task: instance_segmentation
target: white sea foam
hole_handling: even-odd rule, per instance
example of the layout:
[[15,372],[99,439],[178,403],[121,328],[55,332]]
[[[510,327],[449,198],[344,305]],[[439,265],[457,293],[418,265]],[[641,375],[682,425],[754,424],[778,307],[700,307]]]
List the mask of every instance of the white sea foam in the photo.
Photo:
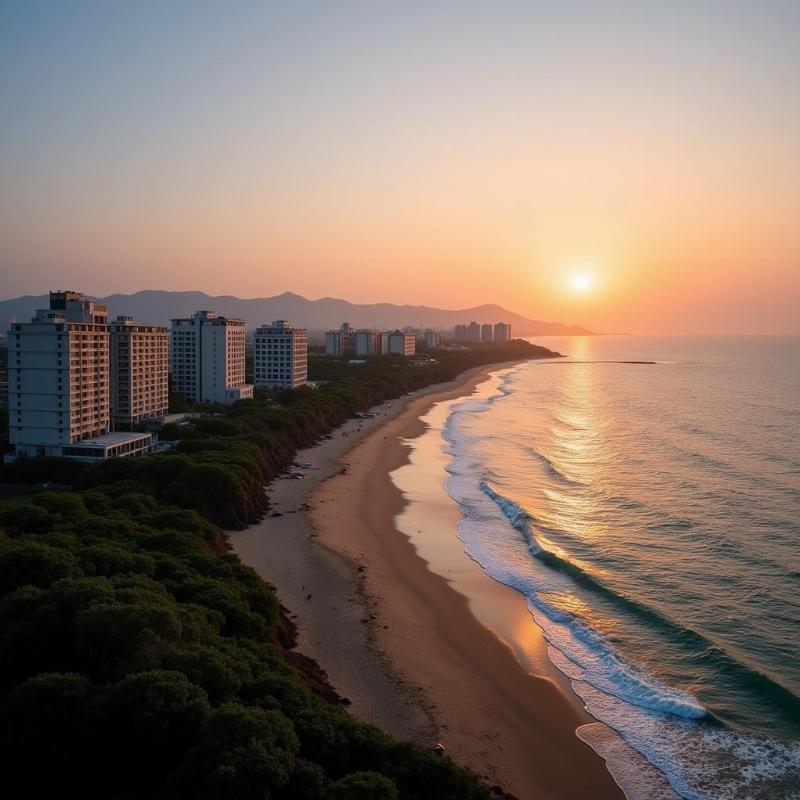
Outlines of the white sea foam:
[[[527,595],[530,608],[549,642],[562,650],[571,661],[582,668],[581,678],[601,690],[615,695],[634,705],[661,713],[696,719],[704,717],[707,713],[700,703],[688,693],[666,686],[650,676],[643,674],[617,656],[603,636],[590,628],[570,612],[562,609],[544,599],[527,584],[514,586]],[[516,529],[522,533],[532,554],[538,557],[547,554],[555,557],[557,563],[564,563],[561,557],[545,549],[536,538],[531,516],[516,503],[500,494],[483,480],[480,484],[481,490],[495,502]]]
[[665,775],[634,750],[614,731],[606,725],[598,722],[580,726],[576,731],[577,736],[603,757],[615,781],[623,791],[628,800],[679,800],[679,796],[675,793]]

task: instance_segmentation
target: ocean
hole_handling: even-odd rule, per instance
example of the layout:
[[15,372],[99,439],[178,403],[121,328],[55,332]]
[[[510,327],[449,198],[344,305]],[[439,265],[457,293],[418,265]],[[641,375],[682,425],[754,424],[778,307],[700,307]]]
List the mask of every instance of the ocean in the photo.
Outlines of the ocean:
[[[448,459],[446,489],[463,513],[458,534],[468,555],[492,578],[524,594],[534,624],[544,631],[550,660],[566,676],[592,716],[616,730],[627,744],[664,774],[676,795],[694,800],[777,800],[800,797],[800,338],[792,337],[549,337],[535,341],[567,355],[564,359],[531,362],[497,372],[472,397],[451,403],[439,436]],[[651,797],[643,785],[628,796]]]

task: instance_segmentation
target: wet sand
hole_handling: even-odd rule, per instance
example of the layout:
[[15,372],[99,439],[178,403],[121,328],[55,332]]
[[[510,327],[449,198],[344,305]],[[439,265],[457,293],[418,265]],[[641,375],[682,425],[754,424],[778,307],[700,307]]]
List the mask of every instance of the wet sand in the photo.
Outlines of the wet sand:
[[[230,538],[238,555],[277,588],[280,599],[296,614],[299,630],[298,650],[319,661],[336,689],[351,700],[351,713],[397,735],[428,744],[440,740],[455,759],[522,798],[622,798],[601,758],[575,735],[576,728],[592,721],[570,695],[569,687],[547,663],[544,644],[519,594],[490,580],[465,554],[455,535],[459,512],[451,500],[428,505],[423,528],[440,532],[438,544],[417,540],[418,550],[403,530],[418,523],[391,475],[409,461],[409,440],[422,435],[427,425],[421,418],[438,402],[470,394],[498,365],[375,409],[377,418],[351,421],[322,444],[299,453],[297,461],[314,463],[305,480],[278,480],[269,491],[276,510],[282,513]],[[505,641],[523,642],[523,652],[514,652]]]

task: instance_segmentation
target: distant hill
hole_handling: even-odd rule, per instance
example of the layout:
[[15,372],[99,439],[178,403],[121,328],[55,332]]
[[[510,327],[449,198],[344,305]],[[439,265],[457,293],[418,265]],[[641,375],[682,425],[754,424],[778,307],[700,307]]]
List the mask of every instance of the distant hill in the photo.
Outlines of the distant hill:
[[[333,298],[310,300],[290,292],[267,298],[243,299],[232,296],[211,296],[202,292],[146,290],[131,294],[116,294],[96,299],[108,305],[109,315],[128,314],[143,323],[168,325],[171,318],[186,316],[199,309],[209,309],[223,315],[244,318],[250,328],[279,319],[287,319],[293,324],[318,331],[338,326],[345,321],[356,327],[399,328],[406,326],[450,329],[456,324],[474,321],[481,323],[509,322],[514,336],[555,335],[589,335],[593,332],[579,326],[530,319],[492,304],[459,310],[440,309],[432,307],[388,304],[356,304]],[[0,301],[0,332],[5,333],[11,320],[28,321],[36,309],[48,307],[48,295],[28,296]]]

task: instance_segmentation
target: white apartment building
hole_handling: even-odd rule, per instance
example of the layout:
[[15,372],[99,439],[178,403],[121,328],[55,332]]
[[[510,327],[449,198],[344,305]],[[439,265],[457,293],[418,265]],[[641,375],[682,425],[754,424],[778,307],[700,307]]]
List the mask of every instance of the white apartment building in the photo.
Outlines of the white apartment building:
[[511,341],[511,324],[499,322],[494,325],[494,339],[495,343],[506,343]]
[[245,325],[244,320],[220,316],[211,311],[203,310],[195,313],[192,317],[173,319],[170,334],[170,352],[169,357],[173,386],[173,390],[183,395],[187,401],[194,403],[214,403],[231,404],[241,399],[253,398],[253,385],[245,383]]
[[466,326],[466,338],[468,341],[477,342],[481,341],[481,327],[477,322],[473,321]]
[[367,329],[354,330],[345,322],[338,330],[330,330],[326,332],[325,341],[326,355],[342,357],[350,351],[359,357],[396,353],[405,356],[413,355],[416,351],[416,333],[410,330],[402,331],[381,332]]
[[416,337],[414,333],[408,333],[398,330],[388,333],[389,352],[393,354],[398,354],[406,357],[415,355],[416,350]]
[[380,332],[363,329],[355,331],[355,352],[357,356],[373,356],[382,354],[383,344],[384,340]]
[[424,333],[424,342],[427,348],[437,348],[442,346],[443,342],[443,334],[440,332],[429,330]]
[[263,325],[255,331],[254,378],[255,385],[271,389],[284,388],[294,388],[307,384],[307,329],[291,327],[287,321],[280,320],[268,325]]
[[168,335],[166,327],[135,324],[132,318],[127,316],[118,316],[116,321],[110,324],[110,371],[111,377],[110,410],[112,426],[115,431],[130,430],[132,426],[152,418],[162,417],[168,413]]
[[355,350],[355,334],[350,325],[345,321],[338,330],[330,330],[326,332],[325,339],[325,347],[326,355],[340,357],[347,353]]
[[328,330],[325,335],[325,355],[339,357],[344,356],[345,348],[345,336],[341,331],[335,330]]
[[[13,323],[9,331],[9,440],[16,450],[10,457],[65,456],[96,459],[108,457],[108,447],[117,448],[112,454],[135,454],[152,450],[155,442],[151,434],[115,434],[113,445],[108,439],[110,428],[110,333],[105,306],[91,301],[78,292],[58,291],[50,293],[49,310],[39,310],[30,323]],[[87,452],[74,452],[77,443],[84,443]]]
[[494,339],[493,332],[493,326],[490,324],[481,324],[481,341],[485,343],[492,343]]

